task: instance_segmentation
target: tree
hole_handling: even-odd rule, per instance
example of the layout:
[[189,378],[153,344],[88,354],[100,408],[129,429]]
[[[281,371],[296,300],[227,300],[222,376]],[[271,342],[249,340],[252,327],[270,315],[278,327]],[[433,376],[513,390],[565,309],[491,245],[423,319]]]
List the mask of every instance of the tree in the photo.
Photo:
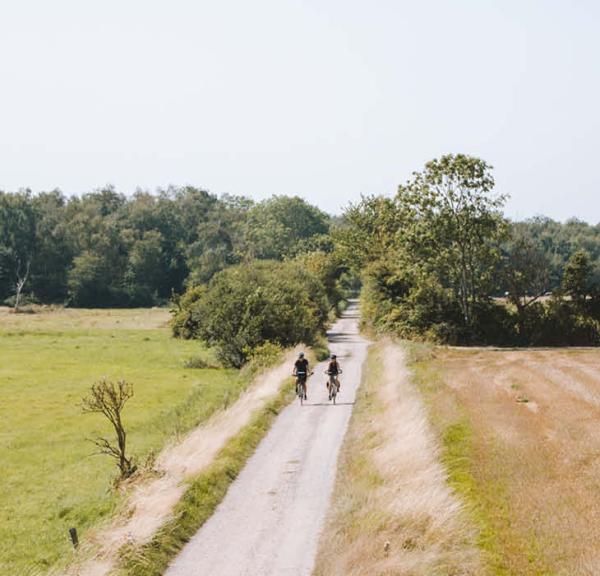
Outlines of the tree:
[[154,294],[158,294],[161,284],[166,272],[162,247],[163,238],[159,231],[146,231],[139,240],[135,241],[129,252],[126,279],[132,305],[150,305],[156,302]]
[[530,338],[527,332],[528,321],[526,312],[529,307],[536,302],[548,291],[550,283],[550,260],[542,245],[528,234],[527,229],[513,226],[510,239],[504,247],[502,266],[502,280],[507,289],[510,302],[516,307],[518,332],[522,339]]
[[304,242],[316,236],[328,234],[330,222],[327,215],[301,198],[297,197],[274,196],[270,199],[260,203],[249,210],[245,226],[245,249],[250,257],[254,257],[262,259],[281,259],[285,257],[292,257],[296,255]]
[[41,193],[32,198],[32,202],[36,215],[36,249],[31,266],[31,291],[40,302],[65,302],[67,298],[67,278],[74,254],[67,240],[67,233],[68,225],[66,215],[68,201],[60,191],[56,190],[48,193]]
[[548,291],[550,280],[550,261],[541,244],[522,231],[513,230],[511,239],[506,245],[504,251],[503,274],[510,300],[515,306],[520,314],[531,304],[536,301]]
[[580,306],[584,304],[587,298],[591,293],[592,289],[592,281],[594,270],[588,253],[583,250],[577,250],[570,258],[565,267],[562,285],[566,293],[571,296],[574,302]]
[[37,246],[36,229],[36,214],[31,201],[31,195],[29,191],[13,194],[0,193],[0,246],[2,246],[2,266],[0,273],[7,275],[7,284],[12,285],[15,295],[15,310],[18,311],[23,290],[31,272],[31,266]]
[[398,188],[396,202],[406,224],[401,232],[401,243],[426,269],[438,277],[442,285],[450,287],[454,292],[461,310],[465,326],[472,325],[474,308],[480,298],[485,296],[492,280],[492,273],[499,256],[497,244],[504,230],[504,221],[499,211],[505,200],[505,196],[492,194],[494,183],[490,166],[481,159],[459,154],[445,156],[427,163],[422,173],[415,173],[410,181]]
[[108,276],[106,264],[102,257],[90,251],[86,251],[74,258],[72,267],[69,272],[68,279],[69,295],[73,305],[84,307],[105,306],[110,305],[111,297],[109,283],[110,279]]
[[104,454],[116,460],[120,471],[121,480],[133,475],[136,469],[131,457],[127,457],[126,450],[126,442],[127,436],[122,417],[123,410],[128,400],[133,397],[133,385],[121,379],[116,383],[102,380],[92,385],[89,396],[82,398],[82,409],[84,413],[100,413],[112,424],[117,440],[116,446],[107,439],[102,437],[92,440],[98,450],[98,454]]
[[397,249],[398,245],[399,235],[403,227],[402,216],[394,199],[381,197],[370,196],[362,198],[360,203],[351,205],[345,210],[342,220],[332,231],[336,251],[344,262],[359,275],[368,264],[380,259],[388,258],[390,253]]

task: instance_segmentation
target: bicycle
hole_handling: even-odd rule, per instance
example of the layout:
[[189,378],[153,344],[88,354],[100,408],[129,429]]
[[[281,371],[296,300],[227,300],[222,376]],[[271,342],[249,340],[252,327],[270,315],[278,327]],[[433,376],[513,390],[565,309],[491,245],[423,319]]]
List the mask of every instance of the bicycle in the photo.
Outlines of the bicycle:
[[296,378],[296,394],[300,399],[300,404],[303,405],[303,402],[307,399],[306,392],[306,383],[309,376],[313,374],[313,372],[307,375],[307,374],[303,372],[299,372],[294,375]]
[[339,391],[339,381],[336,377],[343,372],[340,369],[337,373],[334,373],[327,371],[324,372],[330,377],[328,381],[327,386],[329,393],[329,400],[336,404],[336,398]]

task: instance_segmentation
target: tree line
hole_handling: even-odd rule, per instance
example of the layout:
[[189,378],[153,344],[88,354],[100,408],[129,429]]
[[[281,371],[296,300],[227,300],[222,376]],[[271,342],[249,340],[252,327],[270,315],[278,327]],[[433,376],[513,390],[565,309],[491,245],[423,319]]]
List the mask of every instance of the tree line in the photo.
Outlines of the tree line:
[[600,228],[574,219],[562,224],[541,216],[518,223],[509,220],[502,214],[506,196],[495,193],[492,169],[484,160],[463,155],[447,155],[428,163],[397,191],[394,197],[367,197],[347,210],[341,227],[334,232],[336,246],[346,262],[363,276],[363,316],[373,330],[450,343],[471,343],[525,345],[600,344]]
[[140,191],[128,198],[110,186],[87,194],[67,197],[59,191],[34,194],[27,190],[14,193],[0,192],[0,302],[19,307],[19,302],[58,303],[81,307],[148,306],[166,303],[175,294],[180,294],[189,286],[206,282],[222,269],[255,259],[281,260],[314,250],[329,250],[331,217],[301,199],[279,196],[257,203],[245,197],[217,196],[193,187],[173,187],[153,193]]
[[200,338],[215,346],[224,365],[240,366],[260,350],[318,341],[333,310],[361,282],[363,322],[375,331],[449,343],[527,345],[600,344],[600,227],[576,220],[560,223],[541,216],[515,223],[504,216],[505,197],[495,192],[492,168],[481,159],[463,155],[447,155],[430,162],[397,189],[395,196],[370,196],[347,208],[341,218],[333,218],[298,197],[275,196],[259,203],[240,196],[217,196],[195,187],[173,187],[153,193],[139,191],[130,198],[109,187],[82,196],[66,197],[61,193],[0,193],[0,301],[18,307],[19,301],[63,304],[83,307],[146,306],[173,303],[173,334],[185,338]]

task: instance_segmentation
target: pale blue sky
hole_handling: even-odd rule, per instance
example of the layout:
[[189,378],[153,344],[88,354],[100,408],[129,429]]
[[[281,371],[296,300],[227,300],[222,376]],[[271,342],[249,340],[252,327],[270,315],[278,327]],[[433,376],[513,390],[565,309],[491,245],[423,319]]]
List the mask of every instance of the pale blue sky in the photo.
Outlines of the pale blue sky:
[[192,184],[219,193],[245,194],[258,199],[274,194],[297,194],[333,213],[362,194],[390,193],[426,161],[449,151],[480,155],[494,166],[499,191],[511,193],[508,214],[520,218],[542,213],[562,220],[573,215],[595,223],[600,221],[600,3],[592,0],[378,0],[364,1],[340,0],[119,0],[0,0],[0,189],[11,190],[27,186],[37,190],[59,187],[68,194],[87,191],[110,182],[123,192],[172,184]]

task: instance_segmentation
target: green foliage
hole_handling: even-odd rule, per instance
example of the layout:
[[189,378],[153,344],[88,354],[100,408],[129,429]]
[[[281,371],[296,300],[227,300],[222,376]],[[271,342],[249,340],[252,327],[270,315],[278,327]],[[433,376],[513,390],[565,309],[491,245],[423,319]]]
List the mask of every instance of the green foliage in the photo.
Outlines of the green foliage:
[[189,288],[183,295],[175,294],[172,300],[174,307],[170,310],[173,316],[171,324],[173,335],[177,337],[187,339],[194,338],[196,334],[197,323],[193,315],[196,303],[199,301],[206,291],[206,286],[201,285]]
[[248,348],[244,351],[254,370],[255,369],[266,368],[274,365],[281,357],[283,352],[283,348],[280,344],[267,341],[253,348]]
[[551,262],[540,241],[533,238],[521,227],[513,226],[511,230],[509,239],[503,248],[502,275],[500,280],[504,283],[511,303],[515,305],[520,312],[530,304],[534,302],[548,291],[550,286],[550,270]]
[[310,251],[320,247],[317,238],[322,241],[322,237],[327,235],[329,231],[329,217],[318,209],[310,205],[299,197],[274,196],[270,199],[260,203],[250,209],[245,226],[245,236],[246,252],[251,256],[262,259],[280,259],[287,256],[292,257],[301,252]]
[[562,285],[564,290],[580,306],[584,304],[587,297],[592,291],[592,279],[593,273],[592,264],[589,256],[587,252],[583,250],[579,250],[573,254],[565,265]]
[[328,216],[299,198],[276,197],[257,204],[247,198],[231,196],[217,197],[195,187],[171,188],[152,194],[140,191],[129,199],[110,186],[91,193],[67,198],[58,191],[34,195],[27,191],[12,194],[0,192],[0,302],[21,291],[30,298],[32,294],[42,303],[68,303],[78,307],[147,306],[165,303],[173,293],[181,294],[186,286],[204,283],[225,268],[256,257],[280,260],[313,251],[331,252],[332,248],[329,232],[330,220]]
[[448,155],[426,164],[425,169],[399,188],[394,199],[367,198],[347,211],[344,224],[334,231],[337,251],[346,258],[349,266],[362,271],[364,286],[364,314],[376,330],[392,331],[403,337],[420,337],[452,342],[472,337],[476,332],[476,309],[486,298],[493,281],[493,272],[499,260],[498,242],[504,234],[505,225],[499,210],[505,198],[491,194],[494,183],[489,166],[481,160],[463,155]]
[[285,347],[302,342],[310,345],[324,329],[330,305],[323,284],[298,261],[278,262],[257,261],[229,268],[215,275],[205,289],[194,289],[190,295],[179,302],[180,309],[174,316],[174,332],[179,335],[199,338],[217,347],[219,360],[228,366],[241,367],[247,360],[252,351],[268,342]]
[[451,290],[461,310],[464,325],[468,327],[472,324],[474,308],[488,290],[492,282],[491,273],[500,255],[495,247],[504,230],[504,223],[499,210],[504,202],[504,197],[491,195],[494,183],[490,168],[483,160],[463,155],[446,155],[425,165],[423,172],[415,174],[412,180],[399,187],[396,202],[405,224],[400,234],[400,245],[427,273],[435,275],[442,286]]
[[[520,223],[507,223],[500,212],[505,197],[493,194],[494,182],[490,167],[482,160],[462,155],[448,155],[426,164],[424,170],[400,187],[395,199],[368,197],[346,211],[343,222],[332,231],[336,251],[342,263],[361,274],[363,279],[362,300],[363,324],[376,332],[390,332],[404,338],[423,339],[446,343],[514,345],[594,344],[598,342],[598,321],[600,317],[600,267],[592,258],[600,256],[600,230],[575,220],[561,225],[546,219],[536,219]],[[551,289],[555,296],[549,301],[541,302]],[[577,246],[587,246],[593,253],[577,250]],[[507,301],[497,299],[506,294]]]

